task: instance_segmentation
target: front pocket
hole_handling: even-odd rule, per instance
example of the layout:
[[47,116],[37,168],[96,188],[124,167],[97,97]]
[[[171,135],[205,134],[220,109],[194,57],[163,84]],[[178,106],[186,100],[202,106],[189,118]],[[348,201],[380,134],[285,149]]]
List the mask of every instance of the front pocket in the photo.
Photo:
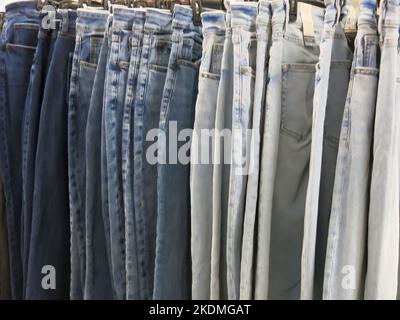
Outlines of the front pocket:
[[290,136],[298,140],[304,140],[310,135],[311,131],[312,121],[313,99],[315,83],[315,64],[283,64],[282,69],[282,90],[281,125],[281,132]]
[[6,47],[9,52],[13,51],[17,51],[21,52],[22,51],[34,53],[36,51],[36,47],[23,45],[18,44],[14,44],[8,43],[7,42]]

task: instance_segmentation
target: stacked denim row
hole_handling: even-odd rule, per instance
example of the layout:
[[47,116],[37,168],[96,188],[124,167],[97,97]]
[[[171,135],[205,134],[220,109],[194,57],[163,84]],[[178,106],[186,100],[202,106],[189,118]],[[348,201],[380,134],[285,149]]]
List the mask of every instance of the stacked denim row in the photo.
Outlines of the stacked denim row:
[[[400,3],[396,0],[381,0],[378,9],[376,0],[344,1],[325,0],[325,10],[298,2],[297,12],[290,3],[282,0],[258,2],[231,2],[226,4],[226,12],[203,13],[203,58],[200,68],[199,89],[194,126],[195,132],[205,129],[215,129],[213,165],[195,162],[204,153],[192,143],[191,184],[191,217],[192,299],[394,299],[398,298],[399,254],[399,112],[399,41]],[[227,145],[221,130],[232,129],[232,142]],[[206,23],[210,15],[214,17],[210,26]]]
[[115,6],[109,11],[96,8],[39,12],[34,2],[19,2],[7,5],[0,43],[0,167],[6,202],[6,225],[9,256],[11,294],[16,299],[396,299],[398,287],[400,194],[398,88],[400,73],[399,44],[400,0],[372,0],[325,0],[325,9],[298,2],[296,10],[285,0],[262,0],[258,2],[225,1],[225,10],[206,10],[201,14],[202,26],[194,25],[191,7],[177,4],[172,10]]

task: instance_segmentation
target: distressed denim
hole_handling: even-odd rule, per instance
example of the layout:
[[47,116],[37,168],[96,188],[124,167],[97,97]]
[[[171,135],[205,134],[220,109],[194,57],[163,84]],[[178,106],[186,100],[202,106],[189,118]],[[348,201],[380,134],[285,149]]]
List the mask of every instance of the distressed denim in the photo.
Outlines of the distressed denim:
[[30,71],[36,47],[39,28],[39,14],[36,10],[36,2],[16,2],[6,6],[4,21],[0,42],[0,166],[6,202],[7,225],[9,246],[11,284],[12,298],[21,300],[23,293],[22,254],[22,164],[21,147],[23,115],[29,82]]
[[212,207],[213,147],[213,136],[203,136],[203,130],[212,130],[215,125],[216,106],[221,69],[222,56],[225,38],[225,15],[223,11],[202,12],[203,49],[199,75],[198,93],[196,102],[194,127],[191,150],[190,187],[191,201],[191,250],[192,272],[192,299],[210,299],[211,253],[212,231]]
[[253,283],[255,252],[255,242],[257,231],[256,225],[257,217],[258,194],[262,136],[264,123],[266,90],[268,84],[267,81],[269,57],[269,52],[271,44],[271,33],[272,1],[267,0],[259,2],[259,9],[256,22],[257,50],[256,63],[256,72],[252,118],[252,130],[249,160],[252,169],[249,173],[247,184],[246,197],[244,216],[242,250],[240,276],[240,299],[253,299],[254,290]]
[[[230,137],[227,138],[221,134],[218,138],[217,135],[214,140],[214,155],[213,184],[212,188],[213,194],[212,200],[213,204],[212,213],[212,235],[211,254],[210,299],[227,299],[227,275],[226,252],[227,214],[229,186],[231,147]],[[225,13],[226,25],[226,35],[222,57],[221,66],[221,75],[218,89],[215,122],[215,128],[216,132],[220,132],[225,129],[230,130],[232,126],[233,81],[233,51],[231,21],[230,1],[225,1],[226,15]]]
[[379,31],[381,53],[380,64],[380,72],[377,97],[373,143],[373,163],[372,167],[368,227],[368,259],[364,299],[396,299],[398,284],[399,246],[399,205],[400,201],[399,178],[400,171],[399,148],[399,130],[400,116],[398,108],[400,101],[400,57],[399,44],[400,2],[396,0],[385,0],[380,3]]
[[143,42],[136,91],[134,115],[134,177],[135,211],[136,235],[139,283],[139,299],[152,299],[153,293],[155,260],[157,213],[157,167],[155,163],[148,162],[147,151],[152,143],[145,138],[150,129],[158,128],[160,115],[160,107],[169,58],[171,50],[172,18],[170,11],[158,9],[147,9],[146,14]]
[[[376,0],[362,0],[360,7],[360,11],[353,63],[345,108],[342,121],[332,201],[325,266],[323,299],[363,299],[366,268],[366,249],[370,180],[370,175],[372,163],[371,151],[378,78],[378,48],[379,44],[377,35]],[[343,280],[348,271],[350,276],[355,276],[354,287],[343,287]]]
[[[35,163],[39,125],[40,113],[48,70],[52,57],[55,42],[57,38],[59,24],[55,24],[56,29],[48,29],[40,28],[38,36],[38,41],[31,69],[30,79],[25,104],[22,129],[22,226],[22,253],[23,265],[24,283],[26,280],[26,274],[28,266],[32,218],[32,208],[34,188]],[[40,13],[40,19],[43,19],[46,13]],[[25,291],[25,285],[23,290]]]
[[234,56],[233,77],[232,132],[231,168],[230,173],[227,220],[227,269],[228,299],[235,300],[239,298],[240,286],[240,269],[242,242],[245,200],[248,175],[252,169],[250,162],[250,146],[249,131],[252,127],[252,117],[255,80],[257,39],[256,38],[256,19],[258,11],[258,3],[246,2],[231,2],[231,16],[232,38]]
[[[346,1],[340,12],[339,4],[329,0],[326,3],[323,32],[320,44],[320,52],[319,61],[316,67],[315,86],[313,105],[313,113],[309,175],[304,216],[304,232],[301,271],[301,299],[321,299],[322,293],[323,279],[327,239],[337,155],[339,137],[349,78],[351,62],[353,54],[348,47],[348,41],[343,31],[346,18],[348,1]],[[337,20],[340,13],[340,21]]]
[[[166,139],[158,139],[158,154],[160,161],[158,166],[157,193],[157,229],[156,252],[153,299],[190,299],[191,293],[190,233],[190,200],[189,191],[190,169],[190,155],[191,131],[189,136],[184,130],[193,128],[198,80],[198,72],[202,50],[202,42],[201,27],[192,25],[192,10],[189,6],[175,5],[172,26],[173,30],[171,50],[161,105],[159,127]],[[177,150],[169,147],[177,142]],[[178,156],[178,149],[181,156]],[[178,133],[181,137],[177,137]]]
[[[277,164],[279,136],[281,117],[282,74],[283,51],[284,41],[284,27],[286,18],[286,6],[284,0],[277,0],[272,2],[272,19],[271,17],[272,30],[270,56],[268,71],[266,98],[266,110],[262,145],[259,184],[258,219],[256,223],[257,233],[257,237],[255,251],[256,256],[255,271],[255,278],[254,299],[268,299],[270,259],[272,201],[273,201],[275,175]],[[287,29],[292,27],[288,24]]]
[[103,210],[109,207],[102,208],[102,183],[101,158],[102,124],[104,89],[106,74],[106,67],[109,48],[109,33],[112,23],[112,15],[109,14],[100,51],[96,70],[93,85],[87,119],[86,132],[86,190],[85,194],[86,250],[86,274],[84,290],[84,299],[113,299],[113,293],[111,279],[110,255],[108,255],[110,242],[106,240],[107,230],[105,222],[103,219]]
[[140,298],[139,287],[137,253],[134,206],[133,165],[134,123],[134,113],[136,94],[136,89],[140,64],[140,60],[142,49],[142,43],[144,32],[144,26],[146,11],[142,9],[139,9],[134,11],[134,19],[131,38],[131,53],[126,92],[123,114],[122,149],[122,172],[124,199],[126,246],[126,291],[127,299],[136,299]]
[[86,265],[85,205],[86,180],[86,157],[85,153],[86,139],[86,130],[88,114],[97,64],[103,37],[108,16],[108,12],[95,11],[87,9],[77,9],[76,34],[76,40],[72,66],[69,97],[68,124],[68,164],[69,186],[69,194],[71,230],[71,291],[70,295],[71,299],[82,299],[84,292]]
[[111,43],[107,68],[107,80],[105,86],[104,114],[105,126],[105,144],[108,182],[108,213],[110,228],[110,242],[111,254],[112,276],[117,299],[125,299],[126,295],[125,248],[125,224],[122,183],[122,161],[121,157],[123,110],[129,65],[130,55],[130,45],[129,40],[132,32],[133,18],[134,18],[133,9],[116,7],[113,10],[113,21],[111,35]]
[[[67,141],[68,99],[69,85],[73,53],[75,45],[75,38],[76,12],[62,9],[59,13],[62,19],[46,81],[45,90],[41,109],[35,166],[34,192],[33,203],[31,235],[25,297],[27,299],[65,299],[69,298],[70,280],[70,217],[68,197],[68,158]],[[47,265],[53,266],[56,273],[56,288],[52,290],[47,290],[42,287],[42,268]]]
[[[299,13],[295,22],[287,22],[284,34],[282,30],[285,20],[285,6],[274,1],[272,22],[273,32],[273,41],[270,53],[269,81],[267,91],[267,109],[264,131],[260,183],[260,190],[256,274],[256,298],[285,299],[299,299],[300,295],[303,224],[311,145],[311,136],[315,74],[317,62],[320,55],[319,45],[324,34],[324,11],[318,8],[312,8],[312,18],[314,25],[314,37],[310,39],[303,35],[302,28],[303,21]],[[346,60],[351,52],[342,43],[346,41],[343,34],[335,34],[338,40],[336,61],[328,64],[331,70],[323,74],[325,80],[327,74],[332,73],[327,106],[327,118],[324,136],[334,149],[338,139],[345,96],[347,89],[350,62]],[[331,155],[333,161],[326,164],[328,169],[334,173],[336,157]]]

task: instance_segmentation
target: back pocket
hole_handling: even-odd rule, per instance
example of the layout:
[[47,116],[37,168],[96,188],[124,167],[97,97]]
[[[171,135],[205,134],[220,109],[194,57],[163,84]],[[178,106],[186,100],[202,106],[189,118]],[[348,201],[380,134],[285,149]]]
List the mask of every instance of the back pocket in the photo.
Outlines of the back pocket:
[[315,82],[315,64],[283,64],[282,69],[282,94],[281,127],[281,132],[294,138],[297,140],[303,140],[309,136],[311,132],[312,121],[313,101]]

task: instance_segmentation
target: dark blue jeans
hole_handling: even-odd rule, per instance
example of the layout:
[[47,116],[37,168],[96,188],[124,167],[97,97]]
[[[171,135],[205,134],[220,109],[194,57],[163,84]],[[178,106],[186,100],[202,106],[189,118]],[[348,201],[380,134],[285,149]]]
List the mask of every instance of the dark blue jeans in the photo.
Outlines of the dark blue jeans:
[[37,42],[39,16],[34,2],[20,2],[11,4],[6,7],[5,20],[0,41],[0,167],[3,180],[6,202],[10,263],[12,298],[21,300],[23,289],[22,261],[21,220],[22,195],[21,144],[21,131],[25,102],[29,81],[30,70]]
[[[59,10],[62,20],[59,33],[54,47],[53,58],[49,67],[40,117],[35,169],[35,177],[31,237],[25,299],[68,299],[70,290],[70,216],[68,196],[68,173],[67,132],[68,108],[68,94],[73,52],[75,45],[75,33],[76,11]],[[44,266],[53,266],[56,273],[56,285],[54,289],[44,289],[42,285],[43,276],[49,275]]]
[[[166,160],[166,164],[160,163],[158,167],[158,208],[156,254],[153,299],[189,299],[191,294],[190,223],[190,199],[189,182],[190,156],[188,152],[190,145],[190,137],[185,137],[185,141],[170,141],[170,125],[174,125],[179,135],[183,129],[193,129],[195,104],[197,95],[198,72],[202,50],[202,42],[201,27],[194,26],[192,22],[192,10],[189,6],[175,5],[174,17],[172,25],[173,29],[172,39],[173,43],[168,66],[161,106],[159,127],[165,134],[165,140],[159,138],[159,160]],[[186,160],[168,151],[171,143],[176,143],[179,153],[185,149]]]
[[[40,114],[48,68],[50,64],[55,42],[57,38],[58,30],[40,28],[37,46],[32,65],[28,90],[25,103],[22,131],[22,257],[24,285],[24,294],[29,255],[29,246],[31,233],[32,211],[32,207],[34,188],[34,178],[36,154]],[[44,17],[44,12],[40,17]]]
[[113,295],[110,271],[110,261],[108,257],[109,242],[106,241],[106,227],[103,220],[102,209],[101,153],[102,113],[103,105],[104,87],[106,75],[106,68],[108,53],[108,30],[112,20],[112,16],[109,16],[106,32],[101,47],[95,76],[87,119],[86,134],[86,191],[85,206],[86,228],[86,275],[84,295],[84,299],[112,299]]
[[85,220],[86,162],[85,152],[86,144],[86,130],[88,114],[97,65],[108,15],[107,11],[95,11],[84,9],[77,10],[76,40],[71,75],[69,98],[68,125],[68,163],[70,206],[71,220],[71,291],[70,295],[71,299],[82,299],[84,291],[86,274],[86,225]]

